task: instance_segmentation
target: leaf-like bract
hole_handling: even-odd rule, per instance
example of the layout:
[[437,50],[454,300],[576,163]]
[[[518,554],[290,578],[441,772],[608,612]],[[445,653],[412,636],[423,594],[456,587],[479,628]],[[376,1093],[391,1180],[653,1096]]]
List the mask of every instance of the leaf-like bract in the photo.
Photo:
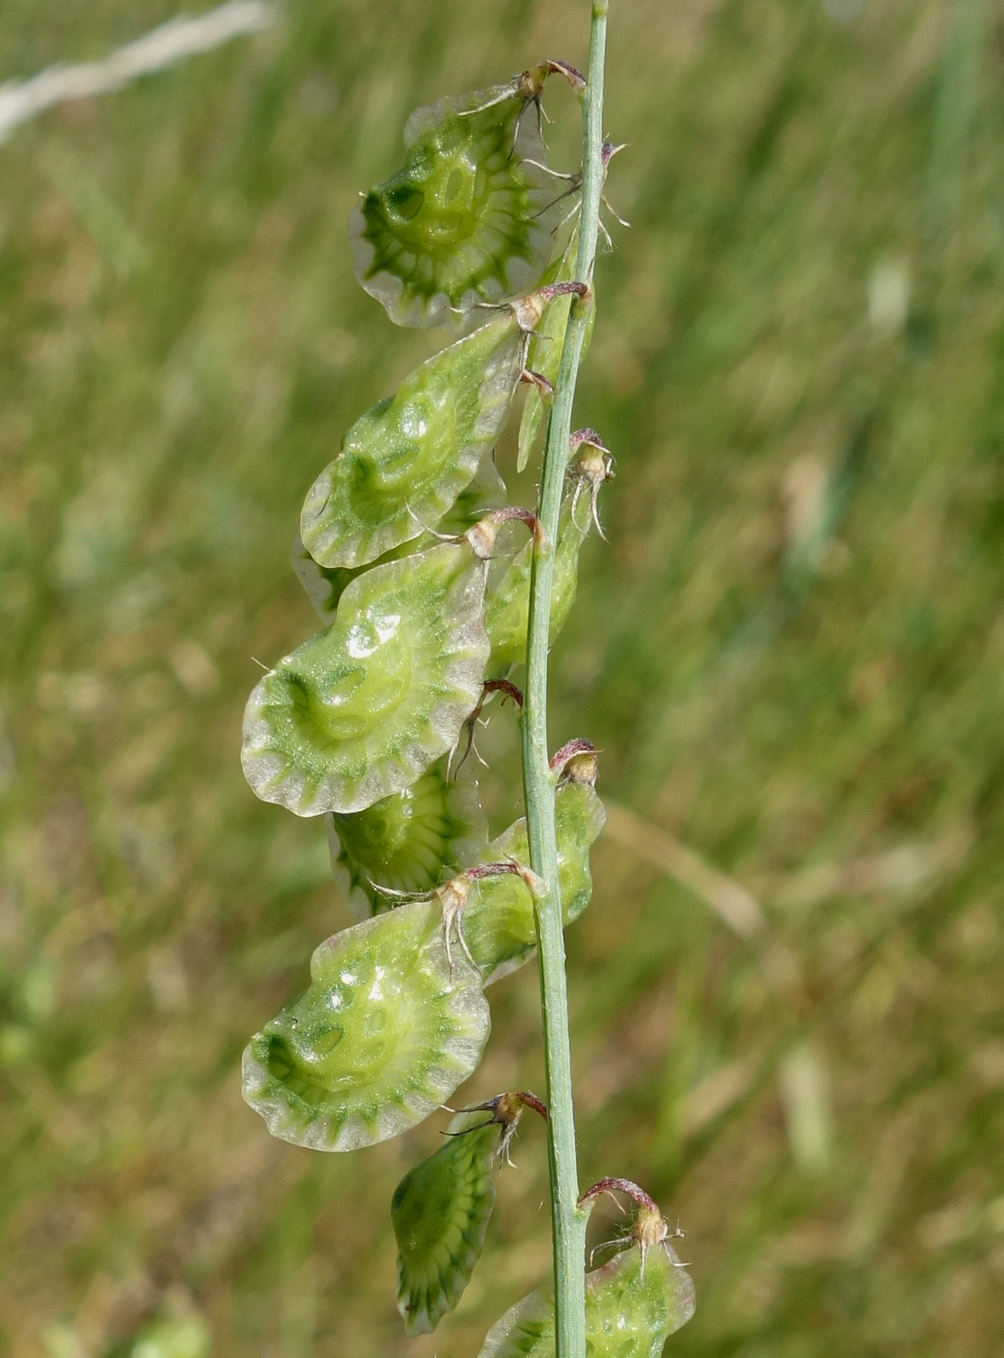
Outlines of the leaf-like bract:
[[419,536],[426,527],[434,527],[474,479],[491,452],[506,417],[520,373],[525,343],[515,313],[507,309],[465,338],[440,351],[405,378],[395,395],[371,408],[346,432],[339,455],[321,472],[306,496],[300,519],[300,537],[309,554],[323,567],[358,567]]
[[[694,1285],[669,1244],[650,1247],[643,1258],[637,1245],[622,1251],[604,1266],[586,1275],[586,1358],[660,1358],[666,1339],[690,1319],[694,1310]],[[516,1304],[496,1323],[487,1336],[478,1358],[553,1358],[555,1351],[553,1298],[539,1290]]]
[[362,920],[397,903],[381,891],[420,894],[429,892],[462,867],[482,848],[487,837],[484,817],[473,782],[448,777],[445,757],[434,764],[412,786],[379,801],[363,811],[348,815],[333,814],[327,818],[334,878],[355,915]]
[[244,1099],[263,1116],[273,1136],[316,1150],[345,1151],[370,1145],[406,1130],[430,1115],[477,1068],[491,1025],[479,975],[462,955],[447,959],[440,905],[434,901],[409,904],[341,931],[321,944],[311,956],[311,986],[254,1036],[244,1053]]
[[[486,599],[486,626],[492,646],[487,671],[489,677],[501,677],[511,665],[525,662],[526,654],[531,575],[534,545],[532,541],[525,544],[506,565],[496,580],[490,576]],[[565,622],[574,600],[577,584],[578,554],[585,536],[575,523],[569,496],[562,507],[555,553],[549,629],[549,645],[553,643]]]
[[486,1230],[495,1202],[494,1163],[501,1129],[485,1111],[459,1113],[450,1121],[446,1142],[430,1157],[413,1168],[399,1183],[392,1200],[391,1219],[398,1246],[398,1307],[410,1335],[430,1333],[443,1315],[456,1307],[481,1253]]
[[[534,905],[530,890],[519,875],[507,874],[474,880],[463,912],[462,927],[471,954],[481,969],[485,986],[517,969],[531,957],[536,944]],[[555,797],[555,814],[558,857],[558,878],[564,926],[579,917],[588,903],[592,888],[588,851],[603,827],[606,813],[594,789],[587,784],[568,782],[559,787]],[[529,850],[525,817],[520,819],[484,848],[477,862],[494,863],[511,859],[528,864]]]
[[335,622],[282,659],[254,688],[245,710],[242,760],[247,781],[261,799],[282,804],[300,816],[358,811],[410,785],[433,761],[451,749],[480,696],[489,649],[483,611],[485,567],[466,542],[448,544],[368,570],[350,583],[338,603]]
[[494,90],[443,99],[412,114],[405,129],[406,164],[394,177],[372,189],[350,215],[349,226],[358,282],[384,305],[391,319],[401,325],[464,327],[474,305],[516,296],[535,285],[548,264],[554,246],[551,231],[559,216],[552,182],[539,166],[547,155],[535,121],[519,94],[496,101]]

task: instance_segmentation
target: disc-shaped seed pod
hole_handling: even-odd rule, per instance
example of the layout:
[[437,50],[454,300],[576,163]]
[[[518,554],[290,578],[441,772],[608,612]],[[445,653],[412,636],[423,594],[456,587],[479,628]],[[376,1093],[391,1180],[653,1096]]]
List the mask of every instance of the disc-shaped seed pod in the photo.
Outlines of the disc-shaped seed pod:
[[[532,541],[525,544],[493,579],[490,573],[486,599],[486,625],[491,645],[491,652],[487,670],[490,677],[502,676],[511,665],[525,662],[533,548]],[[567,619],[576,593],[578,556],[584,535],[575,522],[572,512],[572,498],[567,497],[562,507],[555,553],[549,631],[549,640],[552,644]]]
[[[585,1322],[586,1351],[591,1358],[660,1358],[666,1339],[690,1319],[695,1308],[693,1283],[668,1242],[643,1251],[635,1244],[617,1254],[611,1261],[586,1276]],[[555,1351],[553,1297],[538,1290],[517,1303],[496,1323],[487,1336],[478,1358],[553,1358]]]
[[406,787],[455,744],[463,724],[480,699],[489,646],[484,626],[485,567],[467,539],[373,568],[349,583],[338,604],[335,622],[282,659],[255,687],[245,710],[242,758],[245,775],[256,795],[305,816],[358,811]]
[[386,892],[418,895],[432,891],[473,857],[484,845],[487,838],[485,818],[473,782],[448,777],[446,757],[436,762],[409,787],[379,801],[362,811],[347,815],[333,814],[326,818],[334,878],[356,917],[363,919],[399,904]]
[[[392,549],[372,563],[354,568],[321,566],[310,554],[298,536],[290,555],[292,568],[303,587],[320,621],[329,627],[334,621],[338,603],[346,587],[364,570],[434,546],[437,540],[432,533],[422,532],[419,537]],[[472,482],[460,492],[452,507],[435,526],[440,534],[463,534],[476,519],[505,503],[506,487],[491,458],[485,458],[481,463]]]
[[349,230],[358,282],[385,307],[391,319],[400,325],[464,327],[475,305],[515,296],[536,285],[554,250],[551,232],[560,215],[552,182],[544,169],[546,150],[525,96],[514,82],[511,93],[500,98],[498,89],[450,97],[415,112],[405,127],[406,164],[395,176],[370,190],[349,217]]
[[[519,875],[507,874],[480,878],[473,882],[463,910],[462,928],[469,951],[480,968],[485,986],[517,969],[532,956],[536,943],[534,904],[530,889]],[[559,886],[564,926],[580,916],[590,898],[592,886],[588,854],[604,823],[606,814],[594,788],[587,783],[567,782],[558,787],[555,798],[555,811]],[[529,850],[525,817],[520,819],[483,849],[477,863],[529,862]]]
[[447,960],[440,905],[433,901],[409,904],[346,929],[323,942],[311,956],[311,986],[253,1037],[243,1056],[244,1098],[265,1120],[273,1136],[316,1150],[346,1151],[373,1144],[415,1126],[440,1105],[477,1068],[491,1026],[478,972],[460,955]]
[[515,311],[507,307],[470,335],[440,351],[407,376],[394,396],[378,403],[358,419],[346,433],[338,456],[322,471],[309,490],[301,512],[300,537],[309,554],[323,567],[359,567],[434,527],[474,478],[493,448],[507,414],[521,372],[525,338]]
[[456,1308],[482,1250],[486,1230],[495,1202],[494,1168],[501,1128],[485,1110],[458,1113],[450,1122],[445,1143],[430,1157],[413,1168],[401,1181],[392,1198],[391,1219],[398,1246],[398,1307],[410,1336],[432,1332],[443,1315]]

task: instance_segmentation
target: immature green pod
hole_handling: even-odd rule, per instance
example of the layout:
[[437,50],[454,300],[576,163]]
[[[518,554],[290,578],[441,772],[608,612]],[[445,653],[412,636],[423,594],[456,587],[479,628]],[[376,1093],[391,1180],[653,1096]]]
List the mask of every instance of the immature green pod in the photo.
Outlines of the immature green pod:
[[[548,307],[531,337],[526,366],[545,378],[553,386],[556,381],[572,303],[571,294],[559,297]],[[528,463],[531,452],[547,413],[548,407],[538,386],[530,385],[527,390],[519,427],[517,446],[517,471],[522,472]],[[578,226],[572,232],[562,256],[551,265],[544,277],[544,284],[574,276],[578,241]],[[588,352],[595,324],[596,308],[594,303],[589,310],[583,344],[582,358]]]
[[405,128],[406,164],[395,176],[372,189],[350,215],[349,226],[358,282],[383,304],[393,322],[412,326],[463,326],[475,305],[517,295],[538,283],[554,249],[551,230],[559,218],[553,189],[543,168],[546,152],[523,84],[518,80],[508,86],[447,98],[413,113]]
[[[310,556],[325,568],[363,566],[436,525],[487,461],[507,415],[522,368],[526,342],[521,323],[528,315],[516,307],[504,309],[473,333],[436,354],[405,378],[395,395],[371,408],[346,433],[339,455],[320,473],[307,495],[301,514],[300,537]],[[544,302],[528,299],[530,322],[539,318]]]
[[476,529],[468,538],[374,568],[353,579],[339,599],[335,622],[282,659],[254,688],[245,711],[242,760],[247,780],[260,799],[282,804],[300,816],[359,811],[408,786],[453,745],[480,698],[489,647],[484,625],[485,564],[471,545]]
[[[438,538],[424,531],[416,539],[393,548],[374,563],[352,568],[342,567],[323,567],[312,557],[298,536],[290,555],[292,568],[303,587],[320,621],[328,627],[334,622],[339,600],[347,585],[372,564],[379,565],[434,546]],[[505,503],[506,487],[491,457],[481,462],[473,480],[458,496],[452,507],[438,523],[440,535],[462,535],[476,520]]]
[[446,1140],[433,1155],[410,1170],[397,1187],[392,1200],[391,1219],[398,1246],[398,1306],[409,1336],[432,1332],[442,1316],[456,1307],[482,1250],[486,1230],[495,1202],[494,1168],[500,1133],[499,1125],[485,1110],[458,1113],[450,1122]]
[[[644,1252],[635,1244],[617,1254],[610,1262],[586,1276],[586,1351],[590,1358],[660,1358],[666,1339],[689,1320],[694,1310],[693,1284],[668,1241]],[[517,1303],[496,1323],[487,1336],[478,1358],[553,1358],[555,1351],[553,1297],[538,1290]]]
[[408,1129],[427,1117],[477,1068],[491,1026],[478,972],[461,956],[447,958],[441,911],[436,901],[409,904],[346,929],[323,942],[311,956],[311,986],[253,1037],[243,1056],[244,1098],[265,1120],[273,1136],[317,1150],[346,1151],[370,1145]]
[[410,786],[362,811],[349,815],[333,814],[326,818],[334,877],[354,914],[361,920],[399,904],[389,893],[420,895],[431,891],[478,853],[487,839],[485,819],[474,783],[449,777],[446,757],[436,762]]
[[[485,986],[523,965],[532,956],[536,943],[534,904],[530,889],[519,875],[508,874],[480,878],[473,882],[463,910],[462,927],[469,952],[481,970]],[[563,922],[566,926],[581,915],[589,900],[592,888],[588,854],[605,821],[604,809],[593,787],[586,783],[566,782],[556,790],[555,807],[559,886]],[[520,819],[483,849],[477,863],[529,862],[529,850],[525,817]]]
[[[486,601],[486,625],[491,645],[491,652],[487,670],[490,677],[502,676],[511,665],[525,662],[533,547],[533,543],[528,541],[494,578],[490,573]],[[567,619],[576,593],[578,557],[584,534],[575,521],[572,497],[568,496],[562,506],[555,555],[550,618],[549,641],[553,642]]]

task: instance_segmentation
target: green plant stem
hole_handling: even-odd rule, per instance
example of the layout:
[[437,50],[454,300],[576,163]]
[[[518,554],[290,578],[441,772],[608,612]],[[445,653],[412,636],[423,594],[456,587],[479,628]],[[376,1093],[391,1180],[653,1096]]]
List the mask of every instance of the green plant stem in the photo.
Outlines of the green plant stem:
[[546,885],[535,910],[545,1051],[553,1244],[557,1358],[585,1358],[584,1282],[585,1214],[579,1209],[563,933],[558,886],[554,807],[554,780],[549,767],[547,723],[548,645],[554,554],[569,445],[573,401],[590,308],[595,304],[591,286],[603,178],[602,149],[603,78],[608,0],[593,0],[588,77],[583,99],[584,132],[582,198],[576,266],[576,278],[591,285],[585,297],[573,299],[561,357],[543,457],[538,515],[544,533],[532,557],[525,696],[522,726],[523,774],[531,866]]

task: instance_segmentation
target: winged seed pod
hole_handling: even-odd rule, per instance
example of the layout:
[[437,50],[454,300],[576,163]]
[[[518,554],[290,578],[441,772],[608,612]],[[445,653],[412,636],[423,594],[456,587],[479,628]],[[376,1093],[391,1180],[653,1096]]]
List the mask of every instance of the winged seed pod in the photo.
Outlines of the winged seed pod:
[[487,839],[486,823],[474,783],[448,777],[446,757],[433,764],[414,784],[360,812],[347,815],[333,814],[326,817],[334,878],[354,914],[361,920],[399,904],[386,893],[422,895],[431,891],[478,853]]
[[[527,89],[519,77],[507,86],[448,97],[414,112],[404,129],[406,164],[395,176],[370,190],[349,217],[349,230],[357,279],[365,290],[382,303],[391,319],[399,325],[465,327],[476,304],[513,297],[536,285],[549,262],[554,245],[551,231],[561,215],[545,165],[546,151],[535,118],[527,115]],[[536,102],[547,72],[540,67],[539,86],[528,102]]]
[[491,1115],[481,1110],[460,1112],[450,1122],[444,1142],[432,1156],[416,1165],[400,1182],[392,1198],[391,1219],[398,1246],[398,1307],[409,1335],[432,1333],[442,1316],[456,1307],[480,1255],[496,1196],[494,1174],[501,1129]]
[[[485,987],[520,967],[532,956],[536,945],[534,903],[529,887],[517,873],[481,878],[473,882],[463,910],[462,927],[468,949],[481,970]],[[592,885],[589,864],[589,850],[605,823],[605,811],[592,785],[568,781],[560,785],[554,798],[558,855],[558,879],[562,908],[562,920],[565,927],[580,915],[590,900]],[[511,861],[528,863],[529,851],[525,818],[521,818],[483,849],[474,865]]]
[[[527,366],[544,377],[552,386],[557,378],[571,304],[571,297],[560,296],[547,310],[536,327],[528,349]],[[531,452],[544,421],[548,406],[538,386],[528,386],[520,421],[517,446],[517,471],[522,472],[528,463]],[[551,264],[544,276],[544,285],[574,276],[578,239],[577,226],[572,232],[562,255]],[[595,322],[596,307],[589,311],[583,346],[583,357],[588,351]]]
[[[435,760],[453,747],[465,721],[480,699],[489,646],[484,624],[485,564],[474,528],[463,539],[371,569],[351,581],[340,598],[333,626],[316,634],[280,661],[254,688],[245,710],[242,761],[247,782],[262,800],[278,803],[302,816],[359,811],[413,783]],[[493,538],[495,525],[486,520],[483,525]]]
[[301,514],[300,535],[307,552],[322,566],[354,568],[370,562],[435,525],[475,477],[497,440],[522,370],[527,339],[523,327],[538,320],[546,302],[536,294],[500,312],[474,332],[437,353],[406,377],[395,395],[371,408],[346,433],[339,455],[322,471],[308,492]]
[[253,1037],[243,1056],[243,1095],[248,1104],[265,1119],[272,1136],[317,1150],[348,1151],[376,1143],[416,1125],[431,1113],[477,1068],[490,1030],[490,1018],[478,973],[461,954],[448,961],[440,907],[432,901],[409,904],[344,930],[319,945],[310,960],[311,986]]
[[[490,569],[486,600],[486,625],[491,645],[487,673],[491,676],[501,676],[510,666],[523,662],[525,658],[533,548],[532,542],[523,546],[502,568],[495,580]],[[549,637],[552,644],[564,624],[574,600],[577,584],[578,554],[585,535],[574,519],[572,497],[568,496],[563,504],[555,553]]]
[[[694,1291],[692,1282],[668,1241],[644,1253],[637,1243],[619,1253],[604,1266],[586,1275],[585,1324],[586,1351],[590,1358],[660,1358],[666,1339],[690,1319],[694,1310]],[[555,1352],[553,1299],[539,1290],[524,1298],[501,1317],[487,1336],[478,1358],[552,1358]]]
[[531,1108],[547,1121],[546,1106],[528,1090],[507,1092],[455,1114],[445,1134],[447,1139],[436,1152],[407,1173],[394,1192],[390,1215],[398,1247],[398,1308],[410,1336],[432,1332],[443,1315],[455,1308],[469,1281],[482,1250],[486,1229],[495,1204],[495,1171],[502,1162],[512,1165],[508,1149],[525,1107]]
[[[334,622],[339,599],[349,583],[369,567],[323,567],[316,562],[298,537],[291,550],[290,559],[293,570],[303,587],[320,621],[328,627]],[[473,480],[458,496],[452,507],[438,523],[439,535],[461,535],[479,518],[504,504],[506,487],[492,460],[487,457],[481,464]],[[395,547],[371,564],[379,565],[434,546],[438,539],[432,533],[423,531],[418,538]]]

